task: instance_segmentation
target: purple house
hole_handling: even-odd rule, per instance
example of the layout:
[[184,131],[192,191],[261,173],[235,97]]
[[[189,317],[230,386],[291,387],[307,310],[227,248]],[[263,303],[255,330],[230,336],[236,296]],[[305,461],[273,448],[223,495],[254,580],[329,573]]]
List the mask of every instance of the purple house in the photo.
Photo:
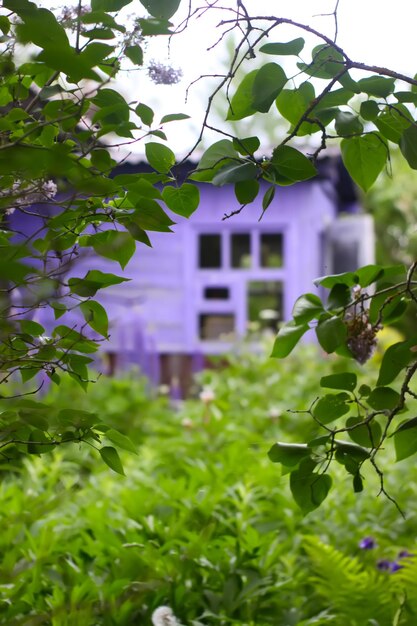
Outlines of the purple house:
[[[239,208],[232,186],[216,187],[202,183],[200,187],[200,206],[189,220],[173,216],[175,233],[151,233],[152,248],[139,245],[124,274],[130,281],[105,290],[102,300],[108,311],[110,322],[110,342],[104,349],[112,355],[112,369],[122,364],[124,354],[142,354],[142,366],[153,378],[169,384],[176,377],[186,386],[190,371],[200,367],[206,355],[223,354],[246,335],[251,324],[276,330],[279,322],[290,318],[293,303],[301,293],[315,290],[313,280],[323,274],[343,272],[374,261],[374,243],[372,219],[360,212],[353,185],[338,159],[328,159],[321,164],[319,177],[290,187],[278,187],[273,201],[260,221],[262,194],[239,214],[224,220],[224,216]],[[94,261],[98,269],[110,272],[111,264],[101,258]],[[136,171],[140,166],[128,165],[128,171]]]
[[[152,248],[140,244],[124,272],[113,263],[99,256],[94,259],[94,268],[128,277],[130,281],[99,292],[96,297],[107,309],[110,326],[110,340],[103,344],[108,370],[112,372],[136,362],[154,382],[179,383],[187,389],[191,370],[200,369],[206,356],[223,354],[234,347],[254,325],[276,331],[279,322],[290,318],[293,303],[301,293],[315,291],[313,280],[323,274],[338,273],[374,262],[373,220],[360,212],[353,185],[339,159],[325,159],[319,166],[319,175],[312,180],[287,187],[277,187],[275,197],[262,218],[262,194],[237,215],[224,220],[224,216],[240,208],[232,186],[217,187],[200,183],[200,206],[189,220],[173,215],[174,233],[150,233]],[[76,275],[80,276],[91,268],[91,256],[77,262]],[[124,164],[123,173],[141,170],[142,165]],[[49,320],[39,319],[47,329]],[[37,315],[45,315],[42,309]]]

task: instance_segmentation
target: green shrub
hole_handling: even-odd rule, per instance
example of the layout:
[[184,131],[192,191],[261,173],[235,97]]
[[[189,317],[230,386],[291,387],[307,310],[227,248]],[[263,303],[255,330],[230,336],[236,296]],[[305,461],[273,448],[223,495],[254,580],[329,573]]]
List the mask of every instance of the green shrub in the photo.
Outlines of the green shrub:
[[[358,543],[366,534],[376,536],[382,551],[406,549],[412,552],[415,544],[417,487],[403,482],[401,473],[392,470],[388,485],[410,516],[404,521],[389,500],[374,497],[380,487],[371,475],[367,492],[355,495],[345,488],[345,474],[334,472],[341,489],[334,490],[320,509],[303,518],[288,489],[288,479],[266,455],[275,439],[296,440],[302,430],[315,428],[304,414],[287,414],[287,409],[303,410],[315,394],[314,381],[321,369],[329,373],[329,360],[324,364],[314,348],[306,347],[299,355],[279,364],[247,351],[229,358],[228,368],[203,371],[199,381],[206,392],[172,409],[167,396],[152,395],[135,373],[121,380],[101,378],[85,396],[71,381],[62,381],[60,388],[53,388],[43,400],[59,407],[72,405],[98,413],[104,422],[122,431],[138,444],[138,456],[121,452],[126,477],[113,473],[86,447],[61,447],[52,454],[23,460],[17,474],[6,474],[0,486],[0,519],[3,531],[0,537],[0,624],[68,626],[111,626],[150,625],[152,612],[160,605],[169,605],[184,625],[305,626],[325,624],[361,626],[340,603],[335,603],[323,580],[336,585],[343,596],[343,578],[332,577],[334,554],[343,554],[348,563],[359,553]],[[390,597],[370,624],[384,626],[403,603],[406,575],[413,562],[391,576],[375,571],[375,563],[368,560],[362,565],[369,573],[348,581],[351,604],[377,589]],[[415,592],[399,616],[398,626],[412,624],[409,611],[417,609]],[[322,554],[327,577],[320,571],[310,545]],[[397,594],[388,593],[395,575]]]

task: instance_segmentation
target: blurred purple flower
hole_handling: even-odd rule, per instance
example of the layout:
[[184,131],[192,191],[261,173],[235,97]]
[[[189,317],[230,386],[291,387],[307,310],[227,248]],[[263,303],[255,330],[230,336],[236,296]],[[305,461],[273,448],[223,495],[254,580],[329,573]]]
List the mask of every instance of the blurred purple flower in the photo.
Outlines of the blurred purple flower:
[[381,571],[385,571],[391,573],[393,573],[403,568],[404,566],[400,564],[396,561],[391,561],[384,559],[377,561],[376,567]]
[[388,560],[384,559],[382,559],[378,561],[376,565],[377,569],[381,571],[392,571],[392,562]]
[[374,538],[369,536],[368,537],[364,537],[359,543],[359,548],[365,550],[370,550],[375,548],[376,546],[376,542]]
[[413,553],[411,553],[407,550],[403,550],[399,552],[398,557],[399,559],[406,558],[412,558],[416,555]]

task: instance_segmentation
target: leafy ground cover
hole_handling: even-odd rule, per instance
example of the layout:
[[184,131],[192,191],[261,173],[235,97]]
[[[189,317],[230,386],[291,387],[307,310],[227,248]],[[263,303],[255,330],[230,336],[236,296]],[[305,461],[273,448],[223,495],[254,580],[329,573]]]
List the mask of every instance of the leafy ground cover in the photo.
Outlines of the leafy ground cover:
[[[408,515],[404,520],[387,498],[378,498],[377,476],[365,476],[366,491],[353,495],[344,472],[333,471],[337,486],[320,508],[304,517],[289,492],[288,479],[266,454],[276,439],[294,441],[309,428],[314,437],[314,423],[303,413],[288,413],[288,409],[303,411],[315,396],[317,376],[341,365],[322,359],[315,349],[307,346],[282,364],[245,352],[230,357],[227,368],[203,372],[200,381],[204,392],[174,407],[167,396],[150,392],[136,374],[118,380],[102,378],[84,395],[73,381],[63,381],[60,387],[51,389],[43,401],[57,407],[73,406],[98,413],[103,421],[132,438],[138,453],[121,452],[126,477],[113,473],[87,446],[60,448],[50,454],[2,463],[0,554],[0,625],[105,626],[150,625],[152,612],[160,605],[169,605],[182,625],[303,626],[329,624],[340,626],[415,625],[417,611],[415,537],[417,525],[416,484],[404,482],[404,463],[390,471],[387,487]],[[411,460],[406,475],[412,476]]]

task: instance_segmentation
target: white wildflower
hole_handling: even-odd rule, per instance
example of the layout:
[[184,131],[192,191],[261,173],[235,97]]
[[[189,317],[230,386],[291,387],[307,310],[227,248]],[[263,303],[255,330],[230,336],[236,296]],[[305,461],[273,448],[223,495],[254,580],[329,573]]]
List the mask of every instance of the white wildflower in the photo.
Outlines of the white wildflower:
[[205,404],[209,404],[211,402],[215,400],[215,395],[214,391],[210,386],[209,388],[208,386],[203,388],[199,395],[200,400]]
[[5,210],[5,214],[8,215],[12,215],[15,211],[16,210],[15,207],[10,207]]
[[171,608],[167,606],[159,606],[153,613],[151,618],[154,626],[180,626],[180,625],[175,616]]

